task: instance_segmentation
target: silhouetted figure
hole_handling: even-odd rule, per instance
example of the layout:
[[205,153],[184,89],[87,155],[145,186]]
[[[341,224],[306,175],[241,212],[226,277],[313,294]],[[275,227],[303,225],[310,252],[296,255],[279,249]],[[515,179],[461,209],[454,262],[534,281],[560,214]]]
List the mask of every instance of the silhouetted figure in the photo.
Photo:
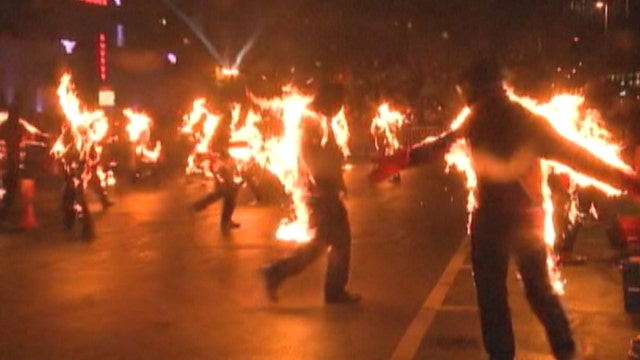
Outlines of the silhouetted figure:
[[8,116],[6,120],[0,124],[0,140],[4,141],[5,147],[5,160],[3,168],[3,176],[2,180],[5,193],[2,199],[2,206],[0,209],[0,218],[6,218],[14,205],[17,196],[19,192],[21,157],[21,143],[28,132],[20,122],[20,118],[22,109],[22,100],[19,94],[16,94],[13,101],[8,108]]
[[[351,234],[348,214],[340,195],[346,191],[343,175],[343,154],[335,140],[329,121],[340,109],[344,100],[344,88],[339,84],[330,83],[320,87],[312,106],[318,115],[303,119],[301,158],[301,168],[305,169],[304,175],[307,187],[306,201],[310,212],[310,226],[315,229],[315,236],[307,243],[301,245],[286,257],[278,260],[262,269],[262,273],[268,295],[271,301],[277,301],[277,289],[285,279],[301,272],[329,249],[324,289],[325,302],[329,304],[354,303],[360,301],[361,296],[346,290],[349,274],[351,247]],[[324,127],[329,131],[326,143],[322,143]]]

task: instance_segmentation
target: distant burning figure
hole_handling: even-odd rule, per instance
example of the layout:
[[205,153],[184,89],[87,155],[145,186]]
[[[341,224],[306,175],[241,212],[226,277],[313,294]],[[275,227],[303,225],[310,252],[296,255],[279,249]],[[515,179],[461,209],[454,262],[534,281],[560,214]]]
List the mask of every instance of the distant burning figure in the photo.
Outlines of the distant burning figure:
[[549,166],[561,169],[571,167],[609,187],[626,190],[637,196],[640,192],[640,182],[634,173],[621,162],[605,160],[607,152],[593,153],[578,141],[558,129],[546,118],[531,110],[519,100],[509,96],[503,87],[500,67],[494,60],[483,60],[475,63],[465,72],[460,90],[469,107],[469,112],[448,132],[383,159],[371,175],[372,180],[379,181],[404,168],[422,163],[442,154],[452,145],[464,145],[475,181],[473,215],[470,225],[472,265],[477,294],[484,345],[490,357],[497,359],[514,359],[515,348],[507,298],[506,279],[510,255],[514,255],[530,306],[545,328],[553,353],[557,359],[574,359],[575,345],[567,317],[551,282],[547,266],[547,248],[543,238],[548,225],[544,210],[551,204],[548,200],[548,186],[541,185]]
[[202,211],[217,201],[222,200],[223,202],[220,220],[220,228],[224,232],[240,227],[240,224],[236,222],[232,219],[236,206],[236,201],[241,182],[238,176],[238,170],[236,162],[230,152],[231,124],[231,114],[228,110],[226,113],[216,116],[216,125],[206,143],[206,148],[201,148],[200,154],[195,154],[206,159],[203,163],[208,164],[208,168],[202,170],[211,175],[215,181],[215,188],[209,193],[192,204],[193,211]]
[[[391,155],[400,148],[400,142],[399,137],[402,127],[406,122],[405,116],[397,110],[393,110],[388,103],[383,103],[378,107],[378,111],[371,124],[370,129],[376,151],[379,155],[384,156]],[[391,181],[396,183],[401,181],[399,172],[391,176]]]
[[153,122],[150,116],[143,112],[136,111],[132,109],[128,108],[123,110],[123,114],[127,117],[128,121],[126,128],[127,133],[132,147],[131,152],[131,161],[132,179],[134,182],[146,172],[156,172],[157,168],[162,152],[162,146],[160,141],[151,142],[151,130]]
[[57,92],[61,106],[66,116],[67,123],[63,125],[63,131],[54,145],[51,152],[59,162],[64,179],[64,185],[62,199],[63,222],[66,230],[72,229],[75,220],[79,218],[82,224],[82,237],[87,240],[93,239],[95,235],[94,227],[86,198],[86,188],[91,186],[100,198],[103,208],[108,208],[113,204],[108,197],[105,188],[107,182],[114,180],[102,170],[101,163],[102,146],[100,142],[104,139],[108,132],[109,126],[108,119],[102,110],[90,111],[82,106],[74,91],[71,81],[71,75],[65,74],[61,79]]

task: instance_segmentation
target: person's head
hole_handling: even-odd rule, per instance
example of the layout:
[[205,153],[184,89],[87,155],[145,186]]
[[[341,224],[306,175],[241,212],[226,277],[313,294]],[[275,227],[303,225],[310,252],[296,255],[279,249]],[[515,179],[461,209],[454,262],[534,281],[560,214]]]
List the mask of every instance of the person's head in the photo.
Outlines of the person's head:
[[318,86],[316,95],[313,100],[312,106],[315,110],[327,115],[333,115],[337,113],[343,105],[345,98],[345,89],[343,83],[333,80],[335,81],[322,81]]
[[501,66],[495,58],[482,58],[472,62],[463,72],[456,87],[458,92],[466,103],[470,105],[487,95],[503,90],[503,75]]

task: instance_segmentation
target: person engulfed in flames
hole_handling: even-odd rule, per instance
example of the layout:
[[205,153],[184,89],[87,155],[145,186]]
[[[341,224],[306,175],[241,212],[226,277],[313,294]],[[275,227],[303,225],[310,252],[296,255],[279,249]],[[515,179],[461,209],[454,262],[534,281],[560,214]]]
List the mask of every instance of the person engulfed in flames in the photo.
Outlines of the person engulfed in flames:
[[306,185],[306,194],[305,198],[310,214],[310,227],[316,232],[312,239],[296,248],[290,255],[264,267],[261,271],[269,299],[277,302],[277,290],[281,283],[287,278],[299,273],[329,249],[324,291],[325,303],[330,304],[355,303],[360,301],[361,296],[346,290],[349,272],[351,245],[351,231],[347,212],[341,197],[346,191],[343,175],[344,156],[335,138],[330,122],[340,109],[344,100],[344,89],[342,84],[330,82],[321,85],[311,105],[313,111],[302,120],[301,127],[300,161],[301,176]]
[[227,109],[220,116],[219,122],[209,145],[210,151],[206,155],[209,159],[210,172],[214,174],[215,184],[214,190],[192,204],[193,211],[199,212],[221,199],[223,200],[220,222],[220,227],[223,232],[240,227],[240,224],[236,222],[232,219],[236,204],[237,195],[240,189],[241,181],[236,180],[238,171],[235,159],[229,153],[230,147],[232,118],[231,113],[225,105],[219,107],[220,111]]
[[147,114],[128,108],[123,110],[123,114],[127,117],[128,121],[126,128],[130,145],[130,158],[129,163],[131,180],[134,184],[141,178],[147,176],[151,176],[155,178],[156,183],[160,182],[159,163],[163,154],[161,142],[158,140],[153,141],[151,131],[153,124],[152,118]]
[[92,162],[96,161],[95,152],[88,143],[87,129],[81,125],[74,131],[69,127],[65,128],[52,149],[52,153],[59,163],[59,168],[63,178],[63,185],[61,205],[64,229],[68,231],[72,229],[77,219],[81,223],[81,237],[85,240],[91,240],[96,236],[93,222],[86,197],[85,191],[91,176],[93,176],[92,168],[96,166]]
[[471,257],[484,345],[490,359],[513,359],[515,354],[514,337],[509,310],[506,280],[510,255],[514,255],[519,273],[524,285],[528,301],[534,313],[543,324],[554,355],[558,359],[574,359],[576,347],[568,319],[560,300],[551,283],[547,265],[546,245],[543,240],[543,198],[541,188],[542,169],[540,159],[552,160],[566,165],[588,176],[593,177],[636,195],[640,194],[640,182],[635,174],[610,165],[591,152],[560,135],[548,121],[509,99],[502,82],[501,68],[495,59],[483,59],[470,66],[464,74],[459,89],[470,109],[470,114],[464,123],[441,136],[379,160],[378,166],[371,174],[371,180],[380,181],[405,168],[423,163],[443,154],[454,141],[465,140],[469,147],[472,164],[477,177],[477,206],[474,211],[470,229],[471,241]]

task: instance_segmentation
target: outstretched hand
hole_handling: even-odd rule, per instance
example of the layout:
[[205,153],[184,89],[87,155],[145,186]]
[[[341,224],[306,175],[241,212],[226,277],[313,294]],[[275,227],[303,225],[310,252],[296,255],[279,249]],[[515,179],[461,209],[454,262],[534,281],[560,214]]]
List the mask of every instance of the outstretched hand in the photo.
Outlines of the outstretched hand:
[[388,156],[382,156],[376,159],[375,160],[376,166],[369,175],[369,180],[375,183],[381,182],[400,172],[402,170],[408,167],[409,163],[409,149],[400,149],[395,153]]

